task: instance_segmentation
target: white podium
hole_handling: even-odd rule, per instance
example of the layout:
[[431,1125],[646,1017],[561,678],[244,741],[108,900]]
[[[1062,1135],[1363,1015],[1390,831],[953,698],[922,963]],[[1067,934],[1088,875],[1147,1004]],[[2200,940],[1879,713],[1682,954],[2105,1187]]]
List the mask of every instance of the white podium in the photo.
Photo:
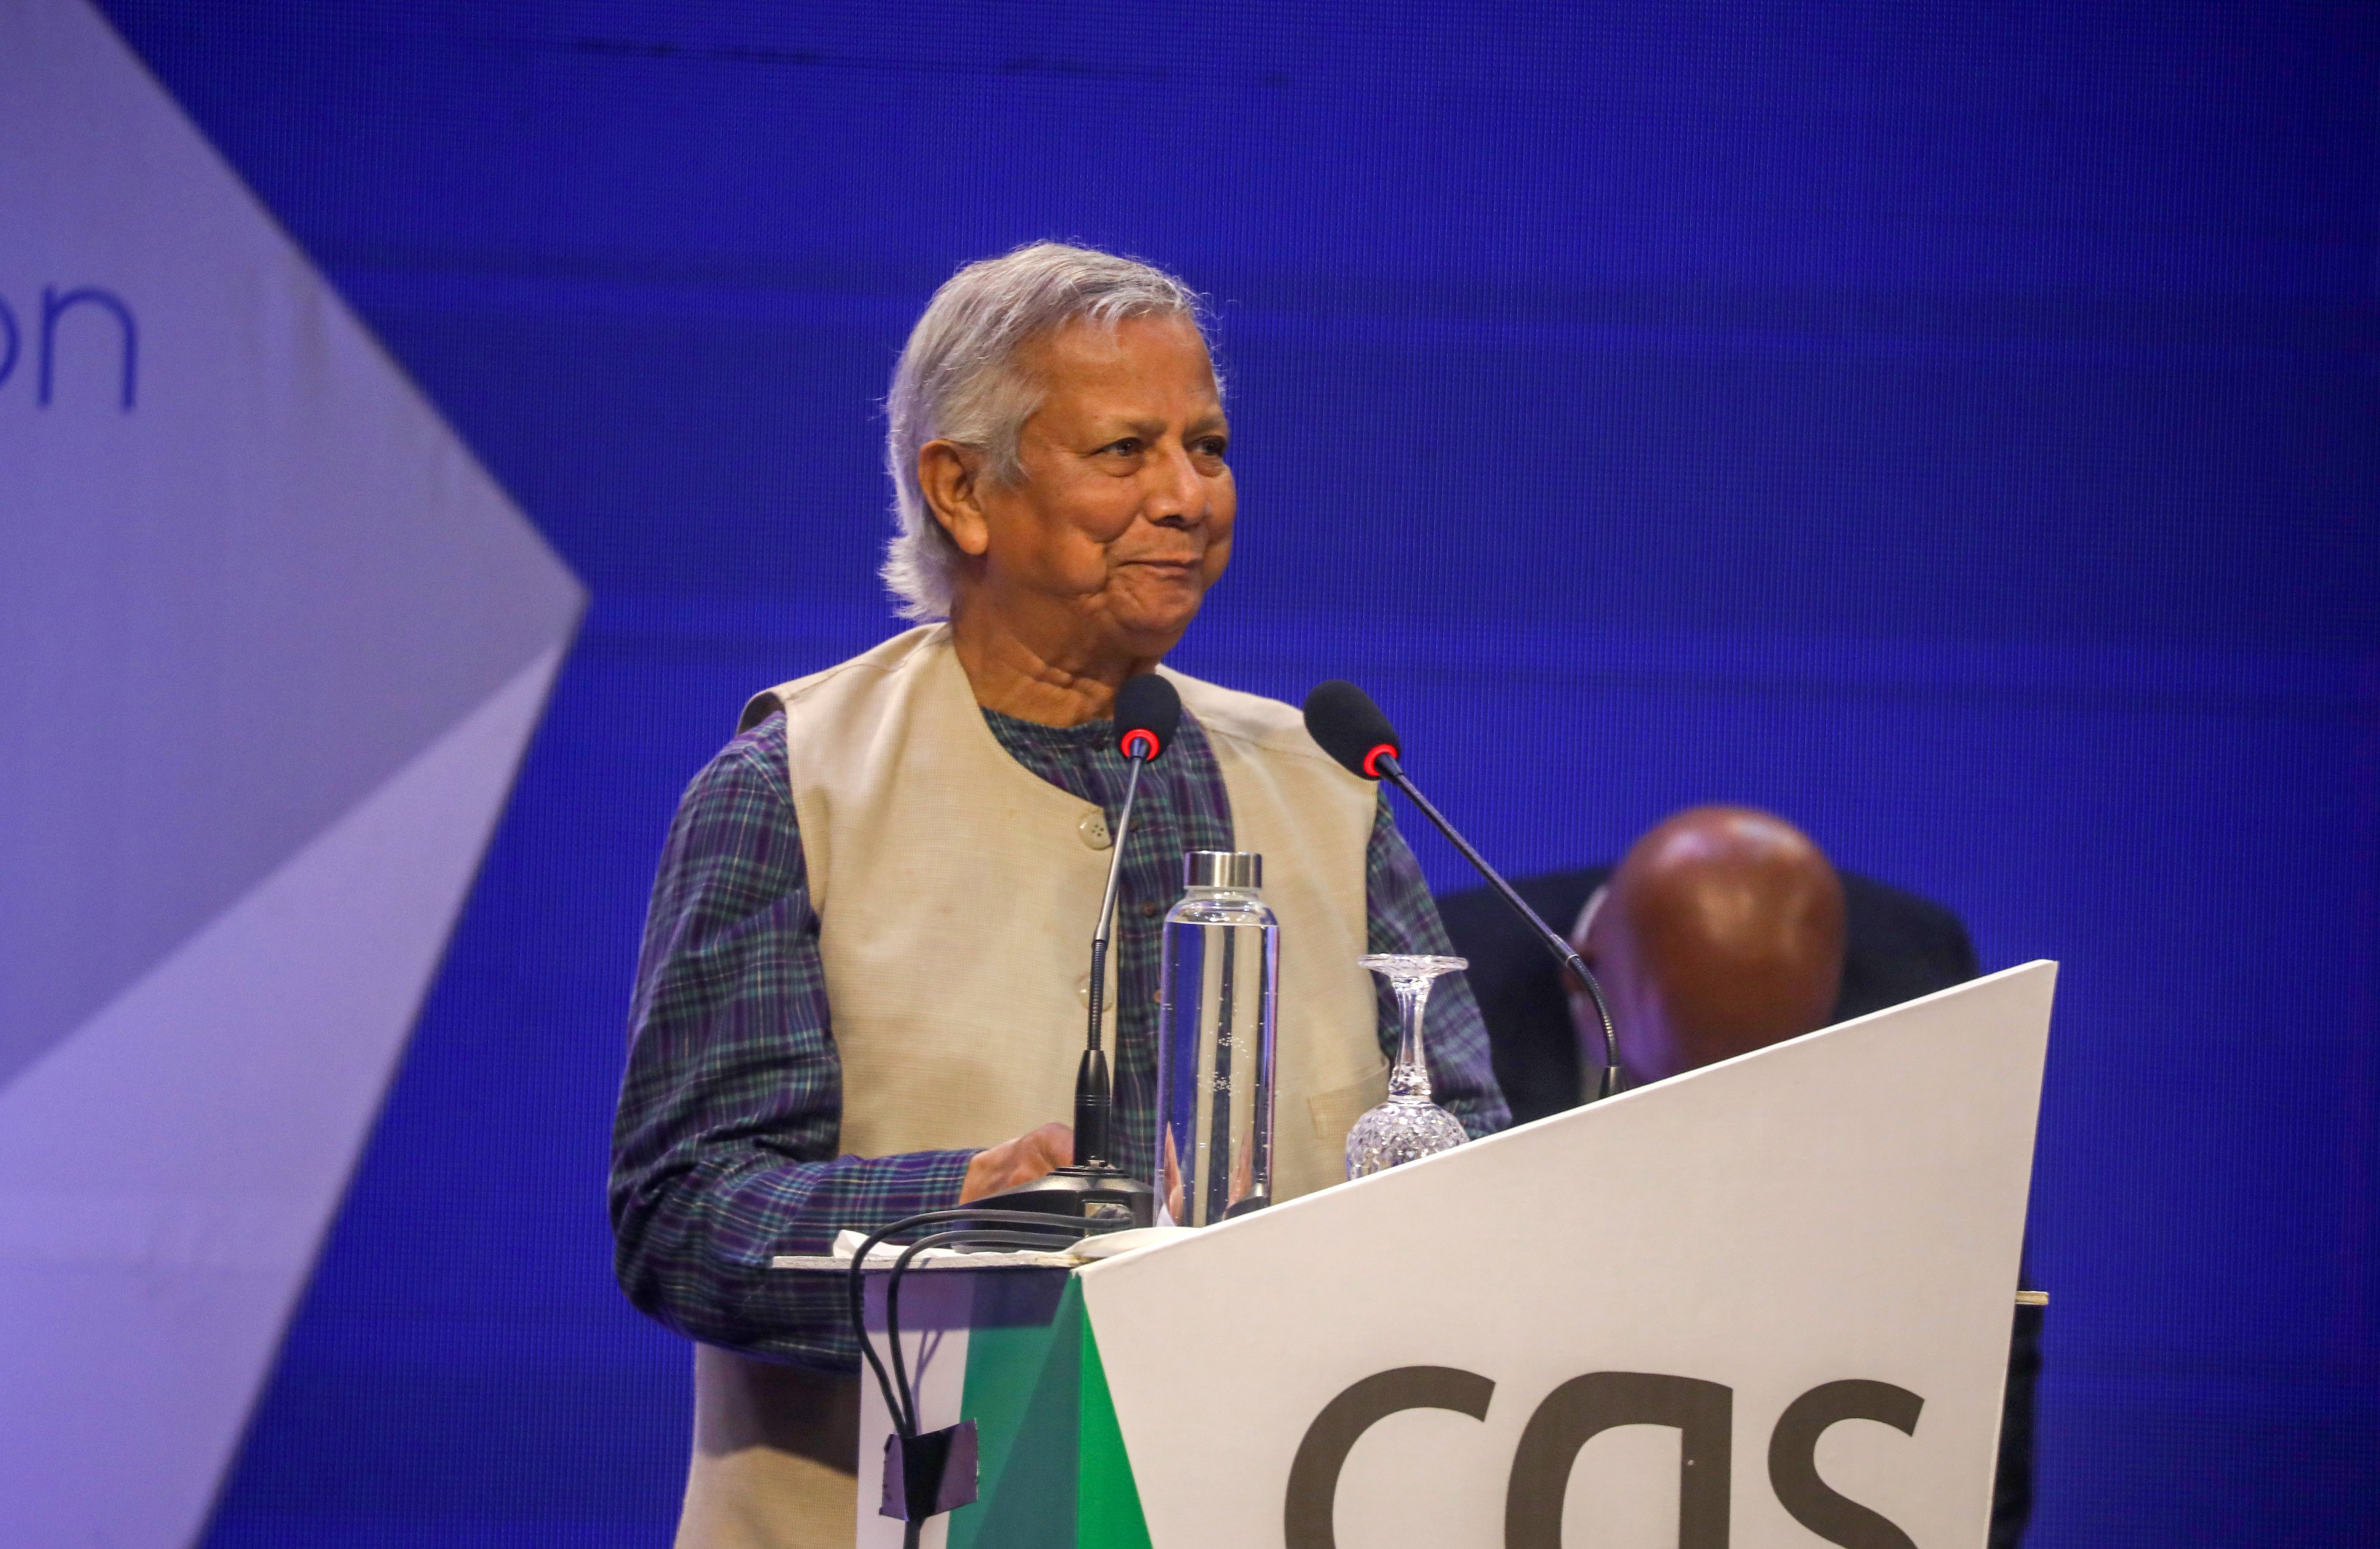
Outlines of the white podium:
[[[1888,1549],[1985,1543],[2055,967],[2040,962],[1488,1139],[1443,1156],[1084,1267],[935,1268],[903,1286],[904,1347],[919,1374],[922,1425],[978,1422],[978,1501],[930,1520],[922,1542],[953,1549],[1074,1546],[1560,1549],[1560,1545]],[[901,1523],[878,1514],[887,1413],[864,1381],[859,1543],[899,1545]]]

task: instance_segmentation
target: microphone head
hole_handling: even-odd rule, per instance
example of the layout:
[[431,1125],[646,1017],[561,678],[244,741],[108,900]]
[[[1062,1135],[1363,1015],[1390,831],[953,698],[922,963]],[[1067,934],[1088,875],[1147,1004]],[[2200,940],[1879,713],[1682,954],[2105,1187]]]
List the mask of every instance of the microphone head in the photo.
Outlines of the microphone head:
[[1310,735],[1322,748],[1349,770],[1366,779],[1379,780],[1384,774],[1378,762],[1383,755],[1402,760],[1401,746],[1390,721],[1364,691],[1350,682],[1335,680],[1319,684],[1308,694],[1304,706],[1304,720]]
[[1172,744],[1183,710],[1178,692],[1169,680],[1153,672],[1129,678],[1116,693],[1113,717],[1120,753],[1127,759],[1155,760]]

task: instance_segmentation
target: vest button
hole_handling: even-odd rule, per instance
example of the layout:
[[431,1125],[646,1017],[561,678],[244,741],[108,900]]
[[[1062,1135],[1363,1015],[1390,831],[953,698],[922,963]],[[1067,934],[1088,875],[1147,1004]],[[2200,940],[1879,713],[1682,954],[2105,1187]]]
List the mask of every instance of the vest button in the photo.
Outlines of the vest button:
[[1094,810],[1086,814],[1079,822],[1078,829],[1083,843],[1094,850],[1104,850],[1111,845],[1111,838],[1103,813]]
[[1088,1009],[1089,1001],[1090,979],[1087,974],[1078,979],[1076,990],[1078,999],[1085,1009]]

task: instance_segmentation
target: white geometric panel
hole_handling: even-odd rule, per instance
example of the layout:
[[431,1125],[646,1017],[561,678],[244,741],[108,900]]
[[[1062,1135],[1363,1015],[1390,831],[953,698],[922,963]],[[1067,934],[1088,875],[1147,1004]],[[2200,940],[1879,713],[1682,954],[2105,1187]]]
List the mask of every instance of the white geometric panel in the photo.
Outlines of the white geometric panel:
[[0,1084],[573,628],[581,590],[508,499],[99,16],[78,0],[0,0]]
[[560,658],[540,659],[0,1094],[0,1544],[187,1544],[200,1529],[402,1048]]
[[[1980,1546],[1985,1536],[2055,967],[2035,962],[1084,1269],[1083,1291],[1151,1540],[1159,1549],[1282,1542],[1296,1467],[1337,1400],[1420,1368],[1465,1382],[1477,1403],[1394,1402],[1338,1442],[1313,1494],[1342,1545],[1730,1543],[1736,1549],[1810,1549],[1810,1517],[1870,1511],[1895,1528],[1836,1542]],[[1655,1418],[1672,1400],[1701,1418]],[[1699,1425],[1701,1458],[1682,1452]],[[1506,1536],[1515,1510],[1530,1531]]]
[[198,1531],[433,973],[582,604],[583,592],[515,506],[116,36],[82,0],[0,0],[0,1544],[178,1546]]

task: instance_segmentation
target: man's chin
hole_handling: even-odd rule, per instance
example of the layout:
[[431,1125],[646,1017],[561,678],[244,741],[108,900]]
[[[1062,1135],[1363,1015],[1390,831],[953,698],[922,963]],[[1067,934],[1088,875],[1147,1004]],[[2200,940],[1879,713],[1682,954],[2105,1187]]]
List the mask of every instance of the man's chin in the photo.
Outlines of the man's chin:
[[1140,594],[1113,599],[1107,611],[1110,626],[1135,656],[1160,657],[1176,643],[1196,617],[1203,601],[1203,587],[1185,596],[1158,598]]

